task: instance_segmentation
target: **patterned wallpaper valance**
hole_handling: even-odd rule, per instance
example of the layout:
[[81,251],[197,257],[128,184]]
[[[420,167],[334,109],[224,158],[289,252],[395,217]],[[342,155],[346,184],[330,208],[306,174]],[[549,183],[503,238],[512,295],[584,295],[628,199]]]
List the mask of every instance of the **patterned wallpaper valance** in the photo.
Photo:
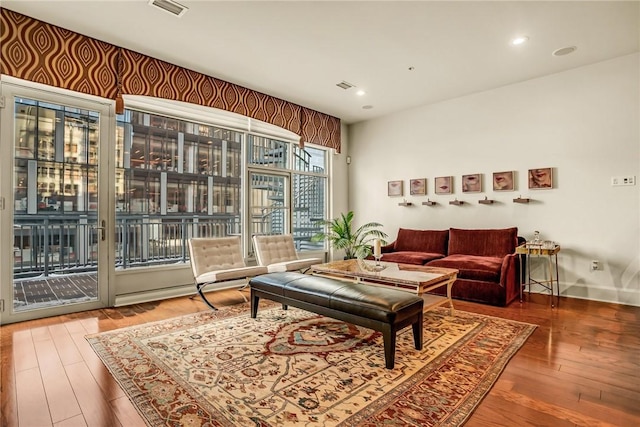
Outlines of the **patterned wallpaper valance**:
[[340,150],[340,119],[258,92],[119,47],[4,9],[0,7],[0,73],[35,82],[116,100],[121,94],[143,95],[193,103],[233,112],[278,126],[300,135],[302,142],[309,142]]

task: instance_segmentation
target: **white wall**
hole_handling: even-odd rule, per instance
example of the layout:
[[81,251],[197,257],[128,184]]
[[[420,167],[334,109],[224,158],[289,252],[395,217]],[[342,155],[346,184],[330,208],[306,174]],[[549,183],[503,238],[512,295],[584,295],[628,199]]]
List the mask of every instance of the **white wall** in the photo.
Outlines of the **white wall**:
[[[331,170],[330,175],[331,199],[329,203],[329,213],[328,218],[334,218],[339,216],[340,214],[349,210],[349,202],[348,169],[347,158],[349,147],[348,129],[346,125],[342,124],[341,131],[341,153],[334,152],[332,156]],[[343,251],[334,251],[331,244],[329,247],[328,260],[338,259],[342,259],[344,255]]]
[[[406,111],[349,126],[349,154],[352,158],[349,173],[349,208],[355,211],[358,222],[379,221],[393,240],[399,227],[423,229],[518,227],[520,235],[531,239],[534,230],[540,230],[542,238],[559,242],[563,248],[559,255],[561,295],[640,306],[640,186],[611,187],[611,176],[630,175],[640,178],[640,55],[634,54],[552,75]],[[528,190],[527,169],[553,167],[554,190]],[[492,172],[516,170],[516,190],[512,192],[493,192],[491,182]],[[461,191],[461,174],[483,173],[483,193],[469,194]],[[404,180],[405,200],[416,203],[411,207],[398,207],[403,198],[386,197],[388,180]],[[434,176],[454,176],[454,193],[446,196],[434,195]],[[412,178],[427,178],[428,196],[408,196],[408,181]],[[530,204],[516,204],[511,201],[520,195],[533,199]],[[477,201],[485,196],[498,202],[492,205],[480,205]],[[590,271],[590,262],[600,260],[601,271]],[[436,207],[422,206],[427,197],[438,202]],[[448,205],[455,197],[468,203],[461,206]],[[542,273],[541,265],[536,264],[535,274]]]

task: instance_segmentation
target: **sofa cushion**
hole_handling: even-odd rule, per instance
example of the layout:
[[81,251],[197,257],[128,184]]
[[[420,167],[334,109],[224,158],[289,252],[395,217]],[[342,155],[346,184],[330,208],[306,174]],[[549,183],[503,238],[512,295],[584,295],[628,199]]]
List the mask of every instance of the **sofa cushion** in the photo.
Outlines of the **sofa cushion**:
[[437,259],[442,258],[446,255],[439,253],[416,252],[410,251],[401,251],[397,252],[384,253],[382,257],[382,261],[406,264],[413,264],[422,265],[428,262]]
[[447,254],[447,245],[449,230],[416,230],[400,228],[394,246],[394,252],[408,251],[432,253],[439,254]]
[[432,261],[427,264],[430,267],[435,267],[454,268],[459,270],[458,277],[460,279],[478,280],[479,281],[500,283],[500,277],[503,258],[501,257],[476,256],[472,255],[450,255],[444,258]]
[[449,229],[448,255],[454,255],[458,254],[482,256],[495,257],[503,257],[514,252],[517,245],[517,227],[502,229],[459,229],[453,228]]

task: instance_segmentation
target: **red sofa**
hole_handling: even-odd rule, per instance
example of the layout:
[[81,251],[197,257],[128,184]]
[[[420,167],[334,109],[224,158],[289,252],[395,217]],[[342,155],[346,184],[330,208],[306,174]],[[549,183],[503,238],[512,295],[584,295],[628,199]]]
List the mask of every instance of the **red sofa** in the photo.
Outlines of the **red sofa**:
[[[424,265],[436,267],[454,268],[459,270],[458,277],[452,288],[452,294],[454,298],[500,306],[505,306],[512,302],[519,294],[520,280],[520,264],[515,249],[519,242],[516,227],[501,229],[463,229],[451,228],[447,230],[414,230],[400,228],[395,242],[382,247],[382,261]],[[443,287],[434,292],[443,295],[447,290]]]

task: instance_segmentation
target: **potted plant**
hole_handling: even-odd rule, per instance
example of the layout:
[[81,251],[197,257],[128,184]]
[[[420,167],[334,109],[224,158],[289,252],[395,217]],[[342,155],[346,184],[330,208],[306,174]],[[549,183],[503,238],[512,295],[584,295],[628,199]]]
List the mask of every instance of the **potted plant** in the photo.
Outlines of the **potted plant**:
[[323,220],[318,222],[326,227],[326,231],[317,234],[312,237],[312,241],[321,241],[326,240],[336,249],[345,250],[345,259],[364,258],[372,254],[372,245],[375,239],[381,239],[381,244],[387,244],[384,239],[388,238],[387,234],[377,228],[383,225],[376,222],[370,222],[365,224],[354,230],[353,227],[353,219],[354,215],[353,210],[349,212],[331,220]]

